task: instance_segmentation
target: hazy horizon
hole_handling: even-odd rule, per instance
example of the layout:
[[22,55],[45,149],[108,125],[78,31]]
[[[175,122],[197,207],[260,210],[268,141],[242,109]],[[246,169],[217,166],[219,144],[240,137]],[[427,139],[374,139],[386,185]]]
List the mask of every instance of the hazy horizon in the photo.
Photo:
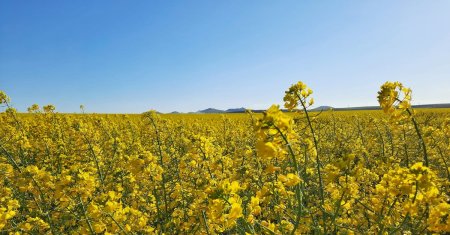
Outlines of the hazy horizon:
[[413,90],[412,104],[450,103],[450,71],[450,1],[339,1],[319,2],[281,1],[213,2],[209,1],[175,2],[155,1],[119,2],[99,1],[91,2],[27,1],[0,1],[0,89],[11,97],[13,106],[22,112],[35,103],[41,105],[54,104],[58,112],[79,112],[79,106],[84,105],[87,112],[106,113],[139,113],[152,109],[162,112],[193,112],[207,108],[226,109],[243,107],[255,109],[266,109],[272,104],[281,104],[285,90],[293,83],[303,80],[314,92],[315,106],[352,107],[377,105],[376,96],[380,86],[386,81],[399,81]]

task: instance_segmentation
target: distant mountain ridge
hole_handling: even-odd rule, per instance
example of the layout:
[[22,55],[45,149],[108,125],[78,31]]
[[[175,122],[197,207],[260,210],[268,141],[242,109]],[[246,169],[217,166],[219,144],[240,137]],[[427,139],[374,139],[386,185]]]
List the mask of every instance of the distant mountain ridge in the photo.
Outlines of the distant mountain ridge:
[[331,106],[319,106],[319,107],[311,109],[309,110],[312,111],[325,111],[331,109],[335,109]]
[[206,109],[197,111],[196,113],[225,113],[225,111],[217,109],[212,108],[208,108]]
[[194,113],[243,113],[247,110],[246,109],[242,107],[240,108],[234,108],[225,110],[221,110],[213,108],[209,108],[202,110],[200,110]]
[[[310,111],[326,111],[331,109],[335,111],[359,110],[381,110],[380,106],[363,106],[351,107],[339,108],[335,108],[331,106],[321,106],[311,109],[308,110]],[[209,108],[195,112],[188,112],[191,114],[197,113],[198,114],[231,113],[245,113],[247,109],[243,107],[239,108],[233,108],[225,110],[222,110],[213,108]],[[450,103],[442,103],[440,104],[432,104],[414,105],[411,107],[416,108],[450,108]],[[255,113],[260,113],[266,111],[264,110],[250,110]],[[171,114],[178,114],[181,112],[173,111],[175,112],[171,112]],[[282,109],[282,111],[286,112],[288,110]]]
[[[310,110],[313,111],[321,111],[321,110],[325,111],[331,109],[333,109],[334,111],[338,111],[357,110],[379,110],[381,109],[380,106],[362,106],[352,107],[338,108],[334,108],[330,106],[320,106],[320,107],[313,109]],[[412,108],[450,108],[450,103],[442,103],[440,104],[432,104],[416,105],[412,105]]]
[[242,107],[240,108],[228,109],[224,112],[231,113],[242,113],[246,112],[247,109]]

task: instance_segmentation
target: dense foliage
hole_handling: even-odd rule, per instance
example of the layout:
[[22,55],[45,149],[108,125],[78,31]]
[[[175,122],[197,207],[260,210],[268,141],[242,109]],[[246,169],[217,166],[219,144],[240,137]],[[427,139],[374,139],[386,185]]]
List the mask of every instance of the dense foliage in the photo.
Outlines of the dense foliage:
[[0,233],[63,234],[284,234],[361,234],[414,234],[450,232],[450,206],[449,202],[450,126],[449,110],[432,110],[414,111],[411,107],[411,91],[400,83],[385,83],[377,95],[383,111],[325,112],[309,112],[307,108],[313,104],[311,88],[300,82],[287,89],[284,99],[289,113],[282,112],[277,105],[272,106],[264,114],[182,115],[162,115],[152,112],[135,115],[57,114],[52,104],[41,108],[36,105],[31,106],[28,114],[19,114],[11,107],[9,98],[0,91],[0,102],[6,109],[0,116]]

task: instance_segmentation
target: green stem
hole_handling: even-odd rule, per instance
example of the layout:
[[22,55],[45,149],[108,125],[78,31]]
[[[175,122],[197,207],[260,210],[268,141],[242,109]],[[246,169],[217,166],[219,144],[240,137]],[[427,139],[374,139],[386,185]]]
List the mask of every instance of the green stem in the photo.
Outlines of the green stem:
[[91,224],[90,219],[87,215],[86,210],[81,197],[79,197],[82,210],[83,210],[83,213],[86,219],[89,229],[91,234],[96,234],[93,229]]
[[210,235],[209,228],[207,222],[206,215],[204,210],[202,210],[202,217],[204,222],[207,235]]
[[429,164],[427,151],[425,143],[418,125],[415,119],[410,110],[411,109],[406,109],[407,112],[411,118],[411,120],[413,123],[421,145],[423,150],[425,166],[428,167],[429,167]]

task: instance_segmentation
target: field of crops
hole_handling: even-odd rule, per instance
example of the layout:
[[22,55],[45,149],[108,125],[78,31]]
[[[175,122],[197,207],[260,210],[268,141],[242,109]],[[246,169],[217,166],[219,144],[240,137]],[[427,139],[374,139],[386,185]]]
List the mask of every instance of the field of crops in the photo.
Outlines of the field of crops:
[[411,91],[399,83],[385,83],[378,93],[378,100],[383,110],[371,111],[336,111],[310,112],[306,109],[314,103],[311,90],[300,82],[287,89],[284,97],[285,108],[293,112],[281,112],[281,107],[274,105],[263,114],[249,112],[245,114],[185,114],[169,115],[147,112],[141,115],[58,114],[53,106],[30,106],[29,114],[17,113],[11,106],[10,98],[0,91],[0,105],[6,108],[0,115],[0,234],[224,234],[417,234],[450,232],[450,109],[412,110],[411,105]]

